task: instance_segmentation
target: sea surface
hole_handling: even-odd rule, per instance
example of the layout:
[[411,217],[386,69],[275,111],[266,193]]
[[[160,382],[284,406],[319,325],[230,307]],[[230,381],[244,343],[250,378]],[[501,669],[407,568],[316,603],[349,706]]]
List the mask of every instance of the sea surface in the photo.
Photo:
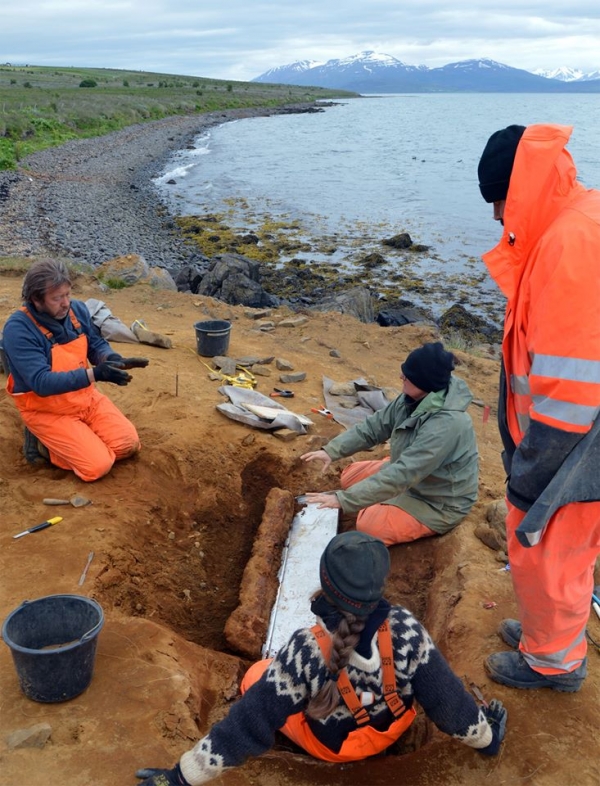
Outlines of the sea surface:
[[[400,264],[425,283],[427,295],[398,291],[397,296],[428,305],[438,314],[456,301],[500,324],[505,303],[479,257],[499,239],[500,226],[492,220],[492,209],[479,195],[476,164],[491,133],[510,124],[561,123],[575,128],[568,147],[576,162],[580,179],[587,187],[600,187],[600,95],[490,94],[419,94],[372,96],[336,102],[319,113],[252,118],[226,123],[195,139],[195,149],[178,151],[155,182],[169,210],[179,216],[228,213],[231,225],[242,231],[256,230],[266,218],[299,221],[306,238],[330,238],[334,253],[315,252],[298,254],[304,259],[328,261],[339,270],[352,269],[360,258],[376,250],[389,262],[379,272],[383,282]],[[430,246],[429,252],[409,255],[391,252],[380,240],[407,231],[415,243]]]

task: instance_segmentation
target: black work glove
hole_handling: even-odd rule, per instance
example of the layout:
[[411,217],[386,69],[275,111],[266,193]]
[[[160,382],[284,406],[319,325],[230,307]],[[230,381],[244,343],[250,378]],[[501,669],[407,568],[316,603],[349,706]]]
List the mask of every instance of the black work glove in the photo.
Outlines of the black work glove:
[[486,747],[478,751],[487,755],[496,755],[500,749],[500,744],[504,737],[506,728],[507,711],[500,700],[492,699],[488,707],[484,707],[483,711],[493,732],[492,742]]
[[135,772],[136,777],[144,779],[137,786],[191,786],[180,771],[179,763],[175,767],[169,770],[153,768],[144,768]]
[[104,359],[121,369],[144,368],[149,364],[149,359],[141,357],[124,358],[119,353],[111,353]]
[[123,358],[117,362],[118,367],[123,369],[144,368],[149,365],[149,359],[141,357],[133,357],[131,358]]
[[125,386],[131,381],[133,377],[113,362],[105,361],[93,368],[94,377],[96,381],[110,382],[121,386]]

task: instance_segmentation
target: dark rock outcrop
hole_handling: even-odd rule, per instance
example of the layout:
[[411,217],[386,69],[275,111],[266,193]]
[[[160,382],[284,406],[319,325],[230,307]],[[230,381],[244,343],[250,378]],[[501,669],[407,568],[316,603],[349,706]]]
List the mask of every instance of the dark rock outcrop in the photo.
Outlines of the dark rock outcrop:
[[313,306],[313,309],[317,311],[338,311],[342,313],[353,315],[363,323],[369,323],[374,321],[376,305],[376,299],[373,293],[367,287],[355,287],[334,295],[323,298],[320,302]]
[[493,343],[501,343],[502,339],[502,330],[496,326],[486,321],[482,318],[469,312],[461,304],[455,304],[449,309],[443,313],[439,321],[441,330],[445,333],[454,332],[458,333],[471,340],[477,336],[482,337]]
[[237,254],[224,254],[211,260],[209,269],[202,279],[197,290],[197,294],[213,297],[232,305],[243,305],[256,308],[274,307],[279,304],[278,299],[265,291],[260,282],[259,263]]

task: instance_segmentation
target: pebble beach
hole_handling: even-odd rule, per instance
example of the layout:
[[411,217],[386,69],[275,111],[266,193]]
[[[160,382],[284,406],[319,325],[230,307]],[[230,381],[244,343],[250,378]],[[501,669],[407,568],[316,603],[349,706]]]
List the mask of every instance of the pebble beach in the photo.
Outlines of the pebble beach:
[[197,253],[183,242],[176,225],[165,209],[152,182],[173,152],[192,145],[195,137],[210,128],[229,121],[250,117],[312,110],[314,104],[299,104],[292,106],[275,108],[230,110],[191,116],[175,116],[132,126],[103,136],[73,141],[32,154],[21,160],[18,170],[0,172],[0,257],[19,257],[56,255],[96,266],[116,256],[135,253],[144,257],[149,265],[175,270]]

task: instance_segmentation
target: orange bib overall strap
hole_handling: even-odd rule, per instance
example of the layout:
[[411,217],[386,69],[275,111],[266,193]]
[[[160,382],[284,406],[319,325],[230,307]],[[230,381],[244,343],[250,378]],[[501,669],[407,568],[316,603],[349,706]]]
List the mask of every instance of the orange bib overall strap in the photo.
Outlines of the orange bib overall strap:
[[[281,730],[289,737],[314,757],[325,761],[339,763],[361,760],[380,753],[397,740],[408,728],[416,716],[416,710],[412,707],[407,710],[396,690],[391,635],[387,621],[378,629],[378,645],[380,650],[384,675],[384,697],[395,718],[386,731],[378,731],[369,725],[370,720],[367,710],[362,706],[345,670],[339,675],[338,684],[342,697],[356,720],[358,727],[350,732],[337,753],[331,750],[316,738],[309,726],[304,712],[291,715]],[[321,626],[316,625],[311,628],[324,656],[327,662],[331,648],[331,639]]]
[[[40,411],[48,413],[69,414],[79,411],[89,403],[92,386],[87,386],[78,390],[51,396],[41,397],[32,391],[14,394],[14,380],[10,374],[7,384],[7,391],[13,398],[19,410],[23,414],[29,411]],[[58,344],[50,330],[39,323],[24,306],[21,310],[25,313],[48,340],[51,345],[51,371],[56,372],[70,371],[80,368],[88,368],[87,356],[88,346],[87,337],[82,331],[80,322],[71,308],[69,314],[73,327],[79,335],[74,339],[65,344]]]
[[[369,717],[366,709],[362,707],[354,689],[348,681],[350,690],[344,694],[344,698],[353,694],[359,706],[359,713],[351,710],[355,718],[359,715],[362,724],[348,734],[337,753],[318,740],[312,730],[304,712],[299,712],[289,716],[280,730],[313,757],[327,762],[338,763],[357,761],[379,754],[399,739],[411,724],[416,716],[416,710],[412,707],[407,710],[396,691],[391,636],[387,622],[378,630],[378,641],[384,672],[384,692],[388,706],[395,715],[399,715],[385,731],[379,731],[368,725]],[[253,664],[245,675],[240,687],[242,694],[264,674],[270,666],[272,659],[266,659]],[[311,630],[315,637],[327,662],[331,648],[331,639],[321,626],[314,626]],[[398,701],[394,708],[390,707],[390,702],[395,705],[394,695]],[[362,720],[363,712],[366,717],[366,722]]]
[[[395,719],[402,717],[408,711],[396,689],[392,641],[387,618],[378,630],[377,643],[380,652],[383,676],[383,695],[386,702]],[[358,726],[367,725],[370,721],[370,716],[358,697],[349,679],[346,669],[338,674],[338,687],[341,695],[346,705],[353,715]],[[310,628],[326,661],[329,660],[331,648],[331,639],[319,624]]]
[[[24,306],[18,309],[23,312],[36,326],[45,336],[50,342],[52,344],[57,343],[51,330],[39,323],[27,308]],[[69,316],[73,327],[79,336],[82,332],[81,324],[71,306],[69,310]]]

